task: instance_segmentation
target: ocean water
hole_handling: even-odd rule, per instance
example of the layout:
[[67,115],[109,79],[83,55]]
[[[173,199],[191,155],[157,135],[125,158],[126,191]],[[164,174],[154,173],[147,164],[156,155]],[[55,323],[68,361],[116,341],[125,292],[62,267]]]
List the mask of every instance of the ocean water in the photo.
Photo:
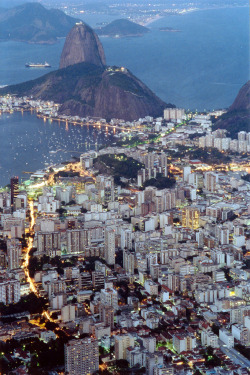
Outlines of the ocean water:
[[21,178],[27,179],[30,175],[23,172],[34,172],[39,169],[54,164],[70,160],[74,157],[80,157],[80,154],[88,150],[97,150],[100,146],[109,142],[113,139],[111,131],[109,133],[91,126],[82,126],[70,124],[66,127],[64,122],[59,123],[50,121],[44,121],[29,112],[16,112],[12,114],[2,114],[0,117],[0,137],[1,141],[0,154],[0,187],[8,184],[12,176],[17,175]]
[[[161,98],[168,103],[170,102],[186,109],[215,109],[228,107],[232,103],[240,88],[249,78],[249,8],[232,8],[200,11],[177,16],[169,16],[159,20],[150,25],[152,32],[140,38],[115,39],[101,38],[105,49],[108,64],[123,65],[127,67],[146,84]],[[159,31],[159,27],[170,27],[181,30],[180,32],[165,32]]]
[[[236,8],[203,10],[176,16],[168,16],[149,25],[151,32],[142,37],[113,39],[102,37],[101,40],[106,54],[107,64],[127,67],[135,75],[148,85],[150,89],[166,102],[175,104],[186,109],[199,110],[225,108],[232,103],[240,88],[249,78],[249,7]],[[0,85],[17,83],[35,78],[47,72],[58,68],[64,41],[62,38],[56,45],[38,45],[14,42],[2,42],[0,53],[1,60],[0,69]],[[25,68],[25,62],[43,62],[46,60],[52,65],[52,69],[37,69]],[[97,16],[89,16],[83,20],[93,26],[100,21],[110,21],[111,18]],[[161,27],[170,27],[181,30],[180,32],[163,32],[158,29]]]
[[[149,25],[151,32],[139,38],[101,38],[106,55],[107,64],[124,66],[145,83],[163,100],[186,109],[199,110],[225,108],[232,103],[242,85],[249,79],[249,8],[230,8],[199,11],[182,15],[165,17]],[[12,175],[22,175],[22,171],[33,171],[43,167],[45,163],[52,163],[67,159],[73,155],[77,155],[85,150],[85,140],[91,144],[96,143],[96,137],[102,137],[101,133],[71,126],[67,132],[64,125],[60,126],[56,123],[46,123],[32,115],[16,113],[11,115],[1,115],[0,120],[0,186],[8,183]],[[0,85],[14,84],[36,78],[50,71],[58,68],[64,40],[60,39],[56,45],[38,45],[16,42],[0,42]],[[25,68],[25,62],[43,62],[48,61],[53,68],[41,69]],[[83,20],[94,27],[97,22],[102,22],[102,18],[93,16]],[[170,27],[181,30],[180,32],[161,32],[159,27]],[[49,151],[64,149],[54,154]]]

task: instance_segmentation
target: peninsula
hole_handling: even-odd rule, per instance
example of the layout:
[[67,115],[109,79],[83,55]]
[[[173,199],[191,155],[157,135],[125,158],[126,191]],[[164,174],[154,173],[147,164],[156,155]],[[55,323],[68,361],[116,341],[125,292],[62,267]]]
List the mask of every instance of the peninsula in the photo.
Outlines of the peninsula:
[[160,99],[144,84],[129,71],[125,67],[105,66],[105,57],[102,45],[94,31],[88,26],[79,21],[73,28],[67,36],[61,57],[60,64],[61,69],[52,72],[37,79],[16,85],[8,86],[0,90],[0,94],[10,93],[20,96],[28,95],[36,99],[51,100],[62,105],[59,110],[61,114],[70,115],[77,115],[81,117],[92,116],[103,117],[107,119],[116,118],[122,118],[125,120],[134,120],[147,115],[155,117],[160,116],[166,106],[173,107],[175,105],[165,103]]

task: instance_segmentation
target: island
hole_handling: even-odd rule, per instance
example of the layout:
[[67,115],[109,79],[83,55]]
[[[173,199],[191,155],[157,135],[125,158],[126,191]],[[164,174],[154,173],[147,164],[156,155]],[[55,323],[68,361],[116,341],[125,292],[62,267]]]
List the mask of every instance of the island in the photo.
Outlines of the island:
[[150,31],[149,29],[144,26],[141,25],[126,19],[118,19],[103,27],[99,28],[95,30],[98,35],[103,36],[116,38],[133,36],[134,37],[142,36]]

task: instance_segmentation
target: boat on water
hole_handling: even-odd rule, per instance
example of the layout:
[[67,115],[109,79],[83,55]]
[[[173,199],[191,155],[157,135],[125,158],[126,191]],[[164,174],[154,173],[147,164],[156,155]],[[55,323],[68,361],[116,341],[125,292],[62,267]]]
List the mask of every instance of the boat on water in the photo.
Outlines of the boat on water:
[[27,63],[26,62],[25,67],[38,68],[50,68],[51,66],[50,64],[45,61],[45,63]]

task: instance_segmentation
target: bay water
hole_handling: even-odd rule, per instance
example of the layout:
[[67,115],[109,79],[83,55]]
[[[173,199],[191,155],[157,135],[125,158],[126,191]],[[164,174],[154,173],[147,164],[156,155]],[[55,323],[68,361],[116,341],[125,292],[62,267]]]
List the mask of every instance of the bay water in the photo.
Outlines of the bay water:
[[[100,38],[104,48],[108,65],[124,66],[145,83],[157,95],[167,103],[172,103],[182,108],[200,111],[227,108],[233,101],[241,87],[249,78],[249,8],[235,8],[204,10],[185,14],[164,17],[149,25],[150,32],[141,37],[119,38]],[[9,177],[15,174],[19,175],[27,169],[33,171],[44,166],[44,162],[51,162],[53,158],[60,160],[65,156],[65,150],[74,150],[74,134],[80,137],[81,148],[79,152],[85,150],[85,138],[88,137],[89,144],[94,144],[91,139],[92,135],[81,127],[77,129],[72,126],[72,130],[68,132],[56,123],[48,124],[28,113],[23,115],[19,114],[5,114],[0,117],[0,186],[8,183]],[[56,45],[39,45],[16,42],[0,42],[0,85],[14,84],[36,78],[52,70],[58,69],[60,57],[65,39],[61,38]],[[26,62],[44,62],[46,61],[53,66],[49,69],[34,69],[25,67]],[[64,141],[64,152],[59,151],[55,154],[49,153],[58,144],[48,146],[54,139]],[[94,16],[82,19],[93,27],[99,22],[107,19]],[[180,30],[179,32],[164,32],[159,29],[163,27],[170,27]],[[41,146],[34,143],[31,138],[32,134],[35,142],[41,138]],[[15,152],[18,148],[18,159]],[[39,148],[36,155],[35,148]]]

